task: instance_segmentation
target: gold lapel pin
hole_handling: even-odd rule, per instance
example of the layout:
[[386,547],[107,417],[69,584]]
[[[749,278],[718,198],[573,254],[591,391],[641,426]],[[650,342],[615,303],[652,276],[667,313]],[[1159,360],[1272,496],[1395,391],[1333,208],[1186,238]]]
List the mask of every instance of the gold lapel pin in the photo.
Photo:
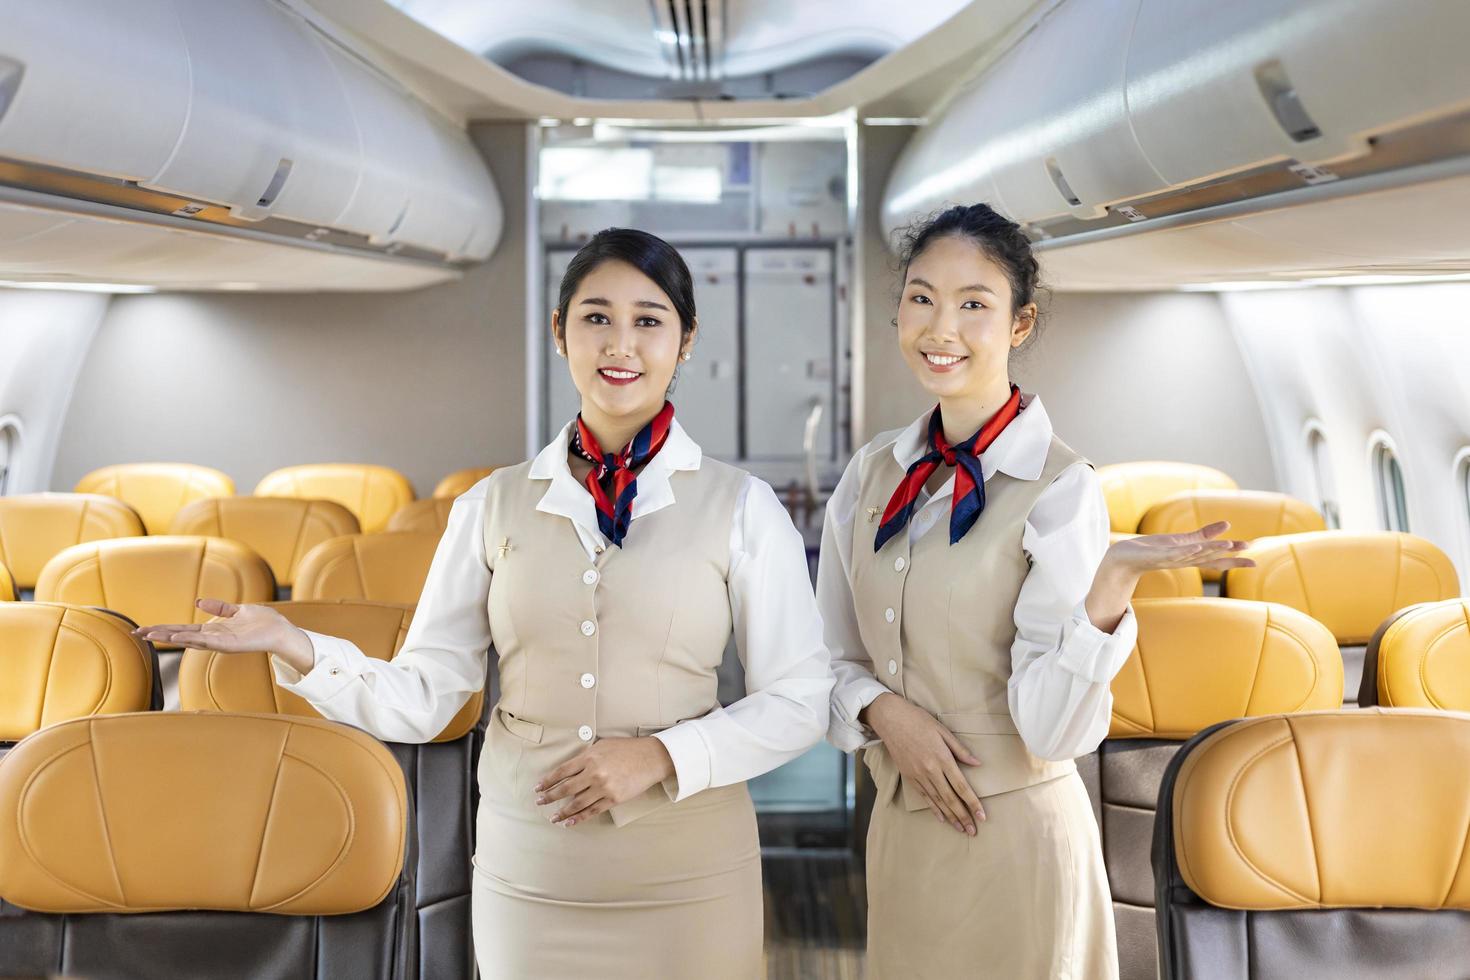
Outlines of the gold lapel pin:
[[507,536],[502,542],[498,549],[500,558],[505,558],[510,551],[513,549]]
[[871,523],[876,522],[882,512],[880,508],[876,507],[867,508],[868,522]]

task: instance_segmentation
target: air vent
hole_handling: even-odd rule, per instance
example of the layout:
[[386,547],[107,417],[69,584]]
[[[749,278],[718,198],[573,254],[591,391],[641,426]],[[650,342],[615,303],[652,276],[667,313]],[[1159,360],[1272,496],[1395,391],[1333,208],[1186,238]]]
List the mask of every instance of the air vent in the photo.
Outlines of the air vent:
[[1304,107],[1280,60],[1273,60],[1257,66],[1254,73],[1259,90],[1282,130],[1295,142],[1303,142],[1320,137],[1321,131]]
[[25,69],[20,63],[0,56],[0,118],[4,117],[18,90]]

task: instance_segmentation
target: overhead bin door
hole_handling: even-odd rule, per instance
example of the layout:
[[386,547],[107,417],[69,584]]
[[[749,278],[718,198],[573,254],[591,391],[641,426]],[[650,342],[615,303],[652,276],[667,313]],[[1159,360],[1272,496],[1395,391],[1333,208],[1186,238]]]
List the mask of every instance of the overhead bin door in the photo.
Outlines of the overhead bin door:
[[821,248],[747,249],[744,281],[746,457],[754,460],[798,460],[804,458],[803,437],[807,421],[818,408],[821,413],[815,444],[817,459],[831,459],[833,452],[833,430],[835,329],[832,251]]

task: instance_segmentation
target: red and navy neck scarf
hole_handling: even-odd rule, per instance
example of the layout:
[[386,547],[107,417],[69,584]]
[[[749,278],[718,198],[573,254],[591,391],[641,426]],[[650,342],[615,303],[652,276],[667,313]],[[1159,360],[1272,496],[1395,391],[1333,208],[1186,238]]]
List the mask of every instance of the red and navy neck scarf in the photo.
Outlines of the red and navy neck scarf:
[[936,407],[931,416],[928,433],[929,452],[912,464],[888,503],[875,538],[875,552],[906,526],[916,508],[919,493],[940,464],[956,467],[950,526],[950,545],[957,543],[976,522],[985,506],[984,480],[979,456],[1020,412],[1020,390],[1012,384],[1010,399],[971,437],[952,448],[945,439],[940,409]]
[[657,415],[618,454],[605,453],[579,414],[570,441],[570,451],[594,466],[585,479],[585,484],[595,503],[599,527],[603,535],[613,544],[621,547],[630,523],[632,506],[637,490],[635,471],[659,452],[668,437],[674,417],[674,406],[667,400]]

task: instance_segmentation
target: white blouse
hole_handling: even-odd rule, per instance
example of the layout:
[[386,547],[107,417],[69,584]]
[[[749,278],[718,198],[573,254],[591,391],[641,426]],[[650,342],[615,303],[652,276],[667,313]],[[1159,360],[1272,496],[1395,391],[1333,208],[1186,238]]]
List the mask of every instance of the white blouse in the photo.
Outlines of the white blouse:
[[[1094,750],[1108,732],[1112,703],[1110,682],[1129,657],[1136,640],[1136,622],[1130,605],[1112,634],[1101,633],[1087,618],[1085,599],[1109,541],[1109,520],[1098,477],[1089,465],[1079,462],[1064,469],[1036,500],[1023,528],[1022,545],[1030,564],[1013,613],[1018,633],[1011,649],[1012,671],[1008,686],[1009,710],[1030,753],[1046,760],[1071,759]],[[888,688],[875,678],[872,661],[860,638],[851,587],[852,529],[859,501],[861,460],[877,452],[891,452],[904,471],[925,453],[930,412],[905,429],[879,435],[852,459],[827,505],[816,593],[836,677],[829,741],[848,752],[875,741],[875,733],[857,719],[860,711]],[[1022,411],[979,458],[985,480],[998,470],[1020,479],[1039,478],[1054,430],[1038,396],[1022,394]],[[954,483],[953,475],[931,496],[921,492],[920,504],[906,528],[911,544],[938,524],[947,532]],[[982,524],[970,533],[984,533]]]
[[[678,801],[703,789],[748,780],[793,759],[822,739],[827,727],[832,679],[822,628],[811,589],[803,541],[769,484],[746,474],[730,530],[729,594],[736,647],[745,669],[746,697],[656,734],[673,757]],[[314,667],[305,676],[273,657],[276,680],[331,719],[352,724],[388,741],[425,742],[436,736],[484,681],[488,648],[493,644],[486,605],[491,578],[482,540],[488,477],[455,500],[403,647],[390,662],[370,658],[345,639],[308,632],[314,651]],[[567,459],[570,425],[534,459],[527,478],[551,481],[536,509],[569,519],[590,559],[610,545],[599,531],[592,497],[571,473]],[[670,476],[674,471],[699,469],[702,451],[676,421],[662,449],[639,474],[629,533],[636,536],[638,520],[676,503]]]

